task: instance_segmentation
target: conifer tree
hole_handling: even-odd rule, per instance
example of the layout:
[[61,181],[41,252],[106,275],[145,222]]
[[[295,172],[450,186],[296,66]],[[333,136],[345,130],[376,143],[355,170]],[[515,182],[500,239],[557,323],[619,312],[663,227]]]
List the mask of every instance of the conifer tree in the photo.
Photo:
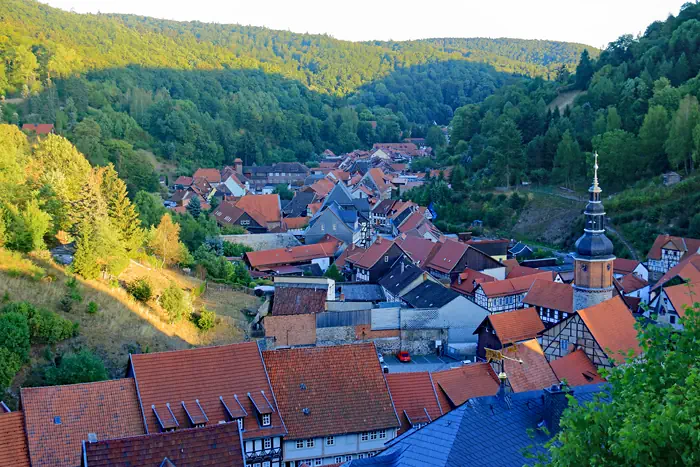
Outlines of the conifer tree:
[[80,226],[80,230],[77,242],[77,248],[73,258],[72,267],[75,272],[87,279],[95,279],[99,276],[100,268],[97,259],[96,243],[94,240],[94,226],[90,223],[85,223]]
[[201,203],[198,196],[194,196],[190,201],[187,206],[187,210],[195,219],[199,218],[199,217],[201,213]]
[[120,179],[114,167],[111,164],[102,170],[102,182],[101,189],[107,208],[107,212],[112,223],[117,230],[126,250],[130,252],[134,251],[140,247],[143,240],[143,231],[139,228],[140,222],[139,217],[134,205],[130,201],[127,194],[126,184]]

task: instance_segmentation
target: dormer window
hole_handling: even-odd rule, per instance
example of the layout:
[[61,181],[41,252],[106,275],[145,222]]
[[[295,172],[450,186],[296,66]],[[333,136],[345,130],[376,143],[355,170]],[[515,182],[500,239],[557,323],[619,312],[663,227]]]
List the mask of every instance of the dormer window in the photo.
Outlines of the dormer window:
[[237,418],[236,421],[238,425],[240,431],[243,431],[244,427],[244,419],[242,418]]
[[261,418],[261,422],[262,426],[270,426],[271,424],[271,415],[269,414],[263,414]]

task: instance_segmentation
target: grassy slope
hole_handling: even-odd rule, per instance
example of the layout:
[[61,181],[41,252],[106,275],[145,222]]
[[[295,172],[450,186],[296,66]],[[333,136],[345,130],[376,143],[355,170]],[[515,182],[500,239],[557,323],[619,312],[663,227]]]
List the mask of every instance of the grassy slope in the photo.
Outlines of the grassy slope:
[[[103,358],[112,377],[123,376],[129,352],[163,351],[188,348],[196,346],[231,343],[243,340],[244,336],[243,326],[246,322],[240,310],[246,307],[255,307],[260,303],[257,298],[233,291],[205,293],[195,301],[197,310],[202,304],[217,311],[219,318],[217,326],[209,333],[201,333],[189,320],[171,324],[166,322],[162,311],[156,303],[142,304],[136,301],[121,288],[113,288],[100,281],[79,281],[84,301],[76,304],[71,312],[65,314],[57,305],[67,290],[65,282],[68,278],[64,269],[41,255],[21,256],[0,248],[0,297],[6,293],[12,301],[26,301],[49,309],[80,324],[80,335],[73,339],[60,343],[57,348],[59,352],[84,346],[94,351]],[[154,285],[156,297],[173,280],[183,289],[194,290],[200,285],[200,281],[171,271],[149,269],[135,262],[119,278],[127,281],[139,277],[148,277]],[[44,363],[44,348],[33,348],[33,363]],[[99,305],[99,313],[92,315],[85,312],[87,304],[92,301]],[[22,384],[26,371],[17,378],[16,385]]]

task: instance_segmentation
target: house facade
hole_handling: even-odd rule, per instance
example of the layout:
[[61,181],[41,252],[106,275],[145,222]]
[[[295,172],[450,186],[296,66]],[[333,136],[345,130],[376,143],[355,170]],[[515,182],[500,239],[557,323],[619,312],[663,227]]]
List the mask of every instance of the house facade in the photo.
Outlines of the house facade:
[[391,269],[396,262],[405,256],[404,252],[399,245],[392,241],[378,237],[376,241],[366,250],[361,250],[357,253],[347,257],[346,262],[351,272],[354,281],[377,283],[380,278]]
[[655,282],[675,266],[688,254],[692,254],[697,253],[700,249],[700,239],[678,237],[667,235],[659,235],[655,241],[647,256],[647,266],[649,270],[650,280]]

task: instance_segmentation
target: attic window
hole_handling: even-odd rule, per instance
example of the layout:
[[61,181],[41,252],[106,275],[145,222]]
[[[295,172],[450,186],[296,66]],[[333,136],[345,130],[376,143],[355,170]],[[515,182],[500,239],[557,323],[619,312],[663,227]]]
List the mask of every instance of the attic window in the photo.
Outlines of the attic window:
[[63,422],[61,422],[61,417],[59,416],[55,416],[54,419],[54,423],[55,425],[59,425]]
[[227,216],[223,219],[227,222],[230,222],[231,221],[231,217],[229,216]]
[[261,422],[262,426],[270,426],[271,424],[271,415],[269,414],[263,414],[261,418]]
[[88,442],[93,443],[97,442],[98,441],[96,433],[88,433]]
[[384,256],[384,262],[388,262],[389,260],[389,256]]
[[165,403],[166,410],[164,411],[158,412],[155,405],[152,405],[152,410],[161,428],[161,431],[173,431],[179,427],[179,424],[172,411],[169,403]]

